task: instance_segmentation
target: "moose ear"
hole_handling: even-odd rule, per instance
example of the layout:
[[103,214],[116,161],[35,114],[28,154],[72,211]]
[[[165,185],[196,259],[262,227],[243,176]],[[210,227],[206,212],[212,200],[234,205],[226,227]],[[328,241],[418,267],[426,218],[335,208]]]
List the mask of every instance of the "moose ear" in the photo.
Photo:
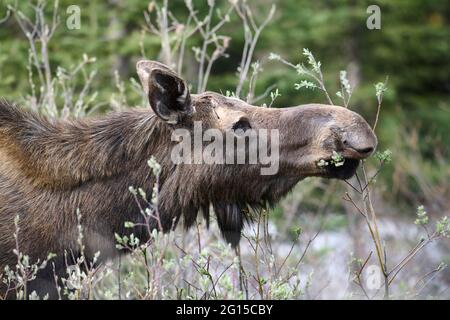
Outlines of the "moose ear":
[[192,114],[193,110],[189,90],[187,85],[184,80],[179,77],[176,73],[166,66],[158,62],[146,60],[141,60],[136,64],[137,72],[145,92],[148,97],[150,105],[157,116],[171,124],[177,124],[182,116]]

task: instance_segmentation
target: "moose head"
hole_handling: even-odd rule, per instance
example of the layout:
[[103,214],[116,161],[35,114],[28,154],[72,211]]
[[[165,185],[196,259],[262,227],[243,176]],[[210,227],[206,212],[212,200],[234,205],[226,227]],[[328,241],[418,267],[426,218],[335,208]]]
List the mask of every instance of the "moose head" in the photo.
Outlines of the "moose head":
[[[183,184],[188,193],[196,194],[200,199],[188,197],[191,203],[199,202],[206,212],[211,203],[217,215],[219,224],[226,239],[234,245],[238,243],[243,222],[248,215],[248,210],[274,203],[287,193],[294,185],[305,177],[314,176],[329,178],[347,179],[354,175],[360,161],[371,155],[377,144],[377,139],[367,122],[358,114],[345,108],[331,105],[312,104],[278,109],[253,106],[239,99],[211,92],[191,94],[187,83],[178,75],[165,65],[154,61],[142,60],[137,63],[137,71],[152,110],[172,131],[172,148],[176,148],[176,132],[182,132],[181,137],[193,151],[183,150],[182,161],[171,169],[172,176],[178,174],[185,178]],[[201,161],[204,152],[211,144],[215,145],[212,157],[214,161]],[[266,161],[257,161],[252,163],[236,160],[240,155],[248,160],[254,155],[264,155]],[[252,137],[259,141],[263,140],[269,144],[261,151],[261,144],[257,142],[250,148]],[[197,128],[204,132],[213,131],[196,139],[195,132]],[[263,171],[268,165],[276,169]],[[238,144],[246,139],[248,144]],[[193,159],[199,154],[200,161]],[[262,133],[269,135],[264,140]]]

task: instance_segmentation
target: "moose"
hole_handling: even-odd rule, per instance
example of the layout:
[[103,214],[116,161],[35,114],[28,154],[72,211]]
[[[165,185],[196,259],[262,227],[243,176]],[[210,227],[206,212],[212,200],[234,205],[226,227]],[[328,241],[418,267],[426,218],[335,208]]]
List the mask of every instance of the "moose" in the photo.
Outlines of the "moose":
[[[71,252],[73,256],[79,255],[77,210],[81,213],[86,258],[91,259],[100,251],[100,259],[109,259],[122,254],[115,246],[115,234],[128,234],[132,232],[142,241],[147,241],[149,236],[136,199],[127,189],[131,186],[140,187],[150,195],[156,180],[146,161],[153,156],[161,167],[158,183],[158,219],[147,221],[149,229],[161,228],[163,232],[171,231],[180,223],[187,229],[194,224],[199,213],[209,222],[210,211],[216,215],[218,225],[226,241],[236,247],[245,223],[261,209],[274,204],[290,191],[301,179],[313,176],[329,178],[346,179],[354,175],[360,161],[371,155],[377,144],[377,139],[367,122],[358,114],[343,107],[315,104],[283,108],[268,108],[252,106],[241,100],[211,92],[191,94],[187,83],[170,68],[158,62],[143,60],[137,63],[137,71],[150,106],[81,119],[49,119],[5,101],[0,101],[0,269],[17,264],[17,258],[13,251],[18,243],[21,252],[29,256],[31,262],[44,259],[49,252],[55,253],[54,270],[49,267],[39,272],[37,278],[29,284],[28,291],[55,297],[54,272],[62,276],[65,271],[64,252]],[[225,133],[237,133],[250,129],[278,130],[279,134],[279,169],[274,175],[261,175],[261,164],[201,164],[173,163],[170,152],[176,143],[172,137],[174,131],[181,128],[192,132],[195,122],[200,122],[205,129],[213,128]],[[318,166],[320,160],[330,161],[335,151],[344,159],[340,166]],[[131,230],[123,225],[128,221],[137,222]],[[15,241],[15,220],[21,229]]]

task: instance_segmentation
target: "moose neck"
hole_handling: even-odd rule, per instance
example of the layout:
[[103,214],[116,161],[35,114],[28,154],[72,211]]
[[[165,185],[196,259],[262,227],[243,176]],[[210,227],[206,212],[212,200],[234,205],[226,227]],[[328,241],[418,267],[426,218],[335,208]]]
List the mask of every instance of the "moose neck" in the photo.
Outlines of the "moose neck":
[[16,114],[8,120],[1,124],[3,130],[0,134],[0,156],[5,160],[3,165],[9,166],[5,172],[20,172],[31,186],[48,188],[56,190],[70,190],[90,181],[107,179],[121,174],[126,170],[131,170],[141,162],[146,162],[151,154],[157,153],[161,147],[161,140],[166,140],[166,125],[156,118],[150,110],[138,109],[117,113],[110,114],[105,117],[82,120],[64,121],[50,121],[35,114],[22,111],[17,106],[7,105],[0,108],[3,113]]

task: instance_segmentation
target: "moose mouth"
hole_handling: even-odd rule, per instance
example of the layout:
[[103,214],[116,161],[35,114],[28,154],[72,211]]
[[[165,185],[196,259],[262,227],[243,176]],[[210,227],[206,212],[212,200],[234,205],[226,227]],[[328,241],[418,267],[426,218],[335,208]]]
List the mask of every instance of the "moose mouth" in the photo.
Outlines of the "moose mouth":
[[359,159],[349,158],[344,158],[343,160],[343,164],[339,166],[334,166],[336,165],[331,164],[325,167],[325,176],[338,179],[345,180],[350,178],[355,174],[360,162],[360,160]]
[[351,178],[355,174],[357,170],[361,160],[365,159],[371,155],[374,150],[374,147],[360,148],[357,149],[352,147],[348,147],[339,153],[333,151],[333,156],[326,160],[327,165],[324,167],[325,171],[325,175],[330,178],[334,178],[344,180]]

